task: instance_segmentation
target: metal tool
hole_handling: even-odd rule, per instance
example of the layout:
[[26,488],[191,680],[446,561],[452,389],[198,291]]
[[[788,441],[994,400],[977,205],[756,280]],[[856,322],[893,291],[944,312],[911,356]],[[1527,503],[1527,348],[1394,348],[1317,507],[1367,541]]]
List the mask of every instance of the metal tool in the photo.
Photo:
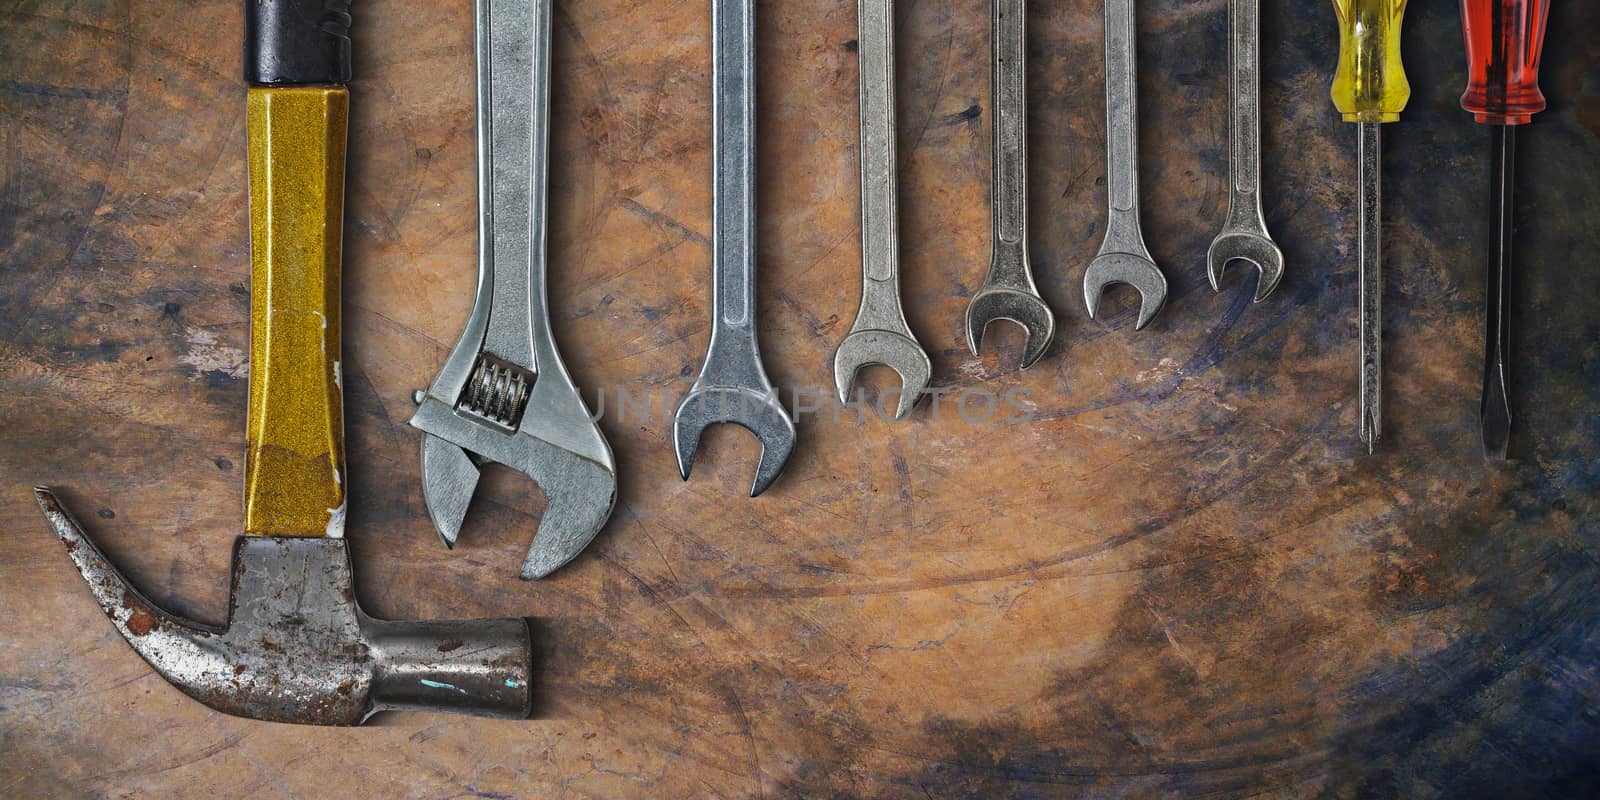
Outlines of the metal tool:
[[483,464],[498,463],[530,476],[544,491],[549,502],[520,573],[523,579],[542,578],[578,556],[608,520],[616,495],[616,471],[611,450],[582,400],[556,349],[546,299],[547,170],[551,0],[477,0],[478,172],[479,233],[477,294],[465,330],[432,385],[417,397],[419,407],[409,423],[424,432],[421,461],[425,501],[435,526],[447,547],[456,543]]
[[1370,453],[1374,450],[1381,430],[1381,124],[1396,121],[1409,98],[1410,90],[1400,57],[1401,23],[1407,0],[1333,0],[1340,28],[1340,57],[1331,95],[1345,122],[1358,123],[1359,198],[1360,343],[1361,348],[1359,432]]
[[1140,293],[1141,302],[1135,330],[1143,330],[1164,306],[1168,290],[1167,279],[1153,260],[1143,240],[1140,225],[1138,174],[1137,86],[1135,0],[1105,0],[1105,44],[1107,121],[1108,219],[1104,238],[1097,256],[1089,263],[1084,275],[1084,297],[1090,318],[1096,318],[1102,296],[1108,286],[1119,283],[1130,285]]
[[1040,360],[1054,338],[1055,322],[1053,312],[1040,296],[1032,275],[1028,248],[1026,171],[1027,167],[1025,54],[1026,50],[1026,0],[993,0],[991,22],[993,69],[992,75],[991,260],[984,284],[970,302],[964,319],[968,348],[976,356],[989,323],[1004,318],[1024,327],[1027,336],[1020,368],[1025,369]]
[[674,442],[680,474],[687,481],[703,429],[714,423],[735,423],[754,433],[763,447],[750,496],[759,495],[779,476],[797,440],[794,424],[765,373],[757,340],[755,305],[755,107],[754,0],[714,0],[712,10],[713,163],[713,243],[712,328],[708,351],[699,376],[674,414]]
[[905,419],[926,388],[933,372],[930,358],[912,333],[903,313],[898,280],[897,197],[894,98],[893,0],[861,0],[858,6],[858,69],[859,73],[863,283],[861,304],[855,322],[834,356],[835,383],[841,403],[848,402],[850,389],[858,369],[869,364],[881,364],[896,370],[903,382],[895,418]]
[[245,482],[244,534],[235,543],[228,622],[221,626],[193,622],[164,611],[131,586],[47,488],[36,489],[37,500],[107,616],[139,655],[177,688],[214,709],[238,716],[293,723],[353,725],[387,709],[442,710],[525,718],[531,709],[531,634],[526,620],[391,622],[372,619],[356,604],[349,553],[344,534],[346,490],[340,377],[340,262],[350,54],[348,5],[317,0],[250,0],[246,5],[247,126],[252,258],[251,365]]
[[1486,287],[1485,360],[1480,415],[1481,435],[1485,455],[1493,460],[1506,458],[1512,418],[1508,393],[1510,306],[1512,272],[1513,216],[1516,129],[1547,105],[1538,84],[1538,70],[1549,7],[1548,0],[1461,0],[1461,14],[1469,66],[1469,83],[1459,102],[1479,123],[1494,126],[1489,230],[1494,260]]
[[1281,279],[1284,271],[1283,254],[1268,233],[1262,209],[1260,170],[1259,0],[1229,0],[1230,129],[1229,170],[1230,199],[1225,224],[1210,246],[1207,256],[1207,276],[1214,291],[1220,291],[1220,279],[1225,266],[1233,260],[1243,260],[1255,264],[1259,272],[1254,301],[1259,303],[1272,293]]

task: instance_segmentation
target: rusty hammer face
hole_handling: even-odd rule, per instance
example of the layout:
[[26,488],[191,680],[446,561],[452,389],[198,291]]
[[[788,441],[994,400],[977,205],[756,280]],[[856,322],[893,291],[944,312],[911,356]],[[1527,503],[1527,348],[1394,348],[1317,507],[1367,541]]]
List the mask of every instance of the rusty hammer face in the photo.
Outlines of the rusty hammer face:
[[258,720],[354,726],[382,709],[440,710],[523,718],[531,712],[531,633],[525,619],[436,622],[392,622],[373,619],[357,605],[344,529],[345,501],[340,353],[339,286],[348,95],[342,84],[348,77],[347,15],[327,11],[340,4],[323,0],[254,0],[248,3],[247,96],[252,253],[251,359],[244,532],[235,545],[229,618],[223,627],[184,620],[157,607],[129,584],[46,488],[35,490],[40,504],[107,615],[136,651],[172,684],[213,709]]

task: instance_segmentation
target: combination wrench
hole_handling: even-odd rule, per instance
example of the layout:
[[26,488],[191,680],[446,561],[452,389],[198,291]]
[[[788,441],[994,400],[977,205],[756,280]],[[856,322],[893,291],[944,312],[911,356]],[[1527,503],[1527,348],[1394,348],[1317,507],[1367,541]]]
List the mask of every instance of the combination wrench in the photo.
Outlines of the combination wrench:
[[1229,0],[1230,127],[1229,166],[1230,199],[1224,226],[1207,250],[1207,277],[1214,291],[1219,291],[1222,272],[1230,261],[1241,260],[1254,264],[1260,270],[1253,302],[1261,302],[1274,291],[1284,273],[1283,254],[1268,233],[1261,204],[1260,159],[1259,0]]
[[850,388],[860,367],[879,363],[897,371],[903,382],[894,419],[905,419],[931,381],[932,362],[910,329],[903,312],[898,279],[897,200],[894,95],[893,0],[860,0],[858,7],[858,62],[860,109],[861,209],[863,287],[858,317],[834,356],[834,378],[841,403],[848,403]]
[[759,495],[779,476],[796,443],[796,428],[765,372],[757,342],[755,281],[756,277],[754,0],[714,0],[712,6],[713,232],[712,328],[708,350],[699,376],[675,413],[673,434],[680,476],[687,481],[703,429],[714,423],[735,423],[754,433],[763,448],[750,496]]
[[1028,333],[1020,368],[1032,366],[1045,352],[1054,336],[1055,317],[1040,295],[1033,279],[1028,251],[1026,171],[1027,166],[1025,54],[1026,50],[1026,0],[993,0],[991,17],[992,51],[991,262],[983,285],[970,302],[965,315],[966,342],[976,356],[989,323],[1000,318],[1020,324]]
[[608,519],[616,496],[616,471],[611,450],[589,413],[557,351],[551,329],[546,297],[547,173],[551,0],[476,0],[478,200],[479,222],[477,293],[465,330],[429,389],[417,393],[418,409],[409,423],[423,432],[421,461],[425,501],[436,528],[447,547],[455,544],[484,463],[499,463],[530,476],[544,491],[549,503],[521,571],[523,579],[543,577],[579,555]]
[[1134,287],[1142,297],[1135,330],[1146,328],[1166,302],[1167,280],[1147,250],[1140,228],[1138,176],[1137,78],[1135,24],[1135,0],[1105,0],[1105,51],[1107,115],[1108,222],[1100,251],[1084,271],[1084,297],[1090,318],[1096,317],[1105,288],[1118,282]]

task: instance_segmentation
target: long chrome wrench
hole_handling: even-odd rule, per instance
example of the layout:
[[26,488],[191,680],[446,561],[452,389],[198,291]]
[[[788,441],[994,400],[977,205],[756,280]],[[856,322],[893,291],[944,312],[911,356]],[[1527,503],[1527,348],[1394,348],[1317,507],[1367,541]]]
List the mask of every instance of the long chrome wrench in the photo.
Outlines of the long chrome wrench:
[[1112,284],[1121,283],[1133,286],[1142,297],[1135,329],[1143,329],[1152,321],[1165,303],[1168,290],[1166,279],[1147,250],[1140,228],[1138,177],[1137,82],[1135,0],[1105,0],[1105,51],[1107,118],[1108,218],[1101,249],[1084,272],[1084,298],[1091,319],[1097,316],[1103,291]]
[[615,500],[616,478],[612,451],[591,417],[556,349],[546,300],[546,222],[551,0],[477,0],[477,128],[479,209],[478,290],[464,332],[431,386],[417,397],[419,406],[410,423],[423,431],[422,466],[425,501],[440,536],[449,547],[455,544],[484,463],[500,463],[530,476],[544,491],[549,502],[520,574],[527,579],[543,577],[574,558],[593,539],[608,518]]
[[796,429],[765,372],[757,340],[756,319],[755,103],[754,0],[714,0],[712,9],[713,173],[713,245],[712,328],[708,350],[699,376],[677,410],[674,421],[674,443],[681,477],[688,478],[703,429],[714,423],[735,423],[755,434],[763,448],[750,496],[759,495],[779,476],[796,442]]
[[1207,277],[1214,291],[1219,291],[1222,272],[1228,263],[1237,259],[1255,264],[1260,272],[1253,302],[1261,302],[1276,288],[1284,272],[1283,254],[1268,233],[1262,209],[1260,171],[1259,0],[1229,0],[1230,127],[1229,136],[1229,177],[1230,199],[1224,227],[1212,243],[1207,253]]
[[861,303],[855,322],[834,356],[835,385],[841,403],[846,402],[857,371],[867,364],[883,364],[899,373],[903,383],[894,419],[905,419],[928,385],[932,370],[931,360],[910,329],[903,312],[899,286],[895,121],[893,0],[860,0],[858,7],[858,72],[860,104],[861,214],[863,283]]
[[1040,295],[1034,281],[1028,251],[1026,171],[1027,167],[1025,54],[1026,50],[1026,0],[994,0],[991,9],[992,52],[991,117],[991,262],[983,285],[969,304],[964,322],[969,350],[976,355],[989,322],[1005,318],[1022,326],[1028,334],[1019,368],[1030,367],[1046,352],[1054,336],[1055,316]]

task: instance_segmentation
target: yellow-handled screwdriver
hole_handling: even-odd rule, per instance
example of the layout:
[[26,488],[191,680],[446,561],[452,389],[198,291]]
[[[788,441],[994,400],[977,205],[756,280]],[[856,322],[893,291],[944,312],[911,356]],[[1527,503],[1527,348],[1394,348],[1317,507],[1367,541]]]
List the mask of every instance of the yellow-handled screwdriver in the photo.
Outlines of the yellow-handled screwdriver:
[[1338,67],[1330,95],[1345,121],[1358,124],[1359,199],[1360,343],[1360,436],[1371,454],[1381,431],[1381,188],[1380,124],[1397,121],[1411,94],[1400,56],[1401,22],[1407,0],[1332,0],[1340,26],[1340,51]]

